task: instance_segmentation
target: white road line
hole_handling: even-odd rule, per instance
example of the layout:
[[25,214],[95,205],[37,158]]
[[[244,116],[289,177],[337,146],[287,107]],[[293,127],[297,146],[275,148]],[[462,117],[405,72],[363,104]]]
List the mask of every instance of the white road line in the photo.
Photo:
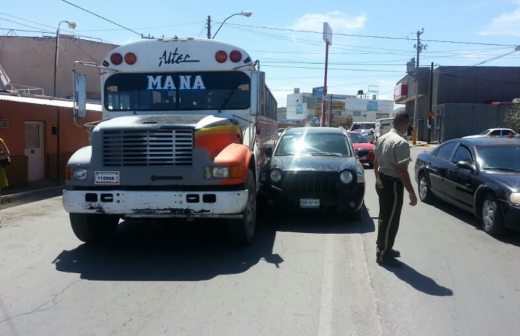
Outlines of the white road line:
[[323,261],[324,263],[323,267],[322,284],[319,319],[319,336],[328,336],[332,335],[333,294],[334,282],[334,249],[335,235],[331,234],[326,234],[326,243]]

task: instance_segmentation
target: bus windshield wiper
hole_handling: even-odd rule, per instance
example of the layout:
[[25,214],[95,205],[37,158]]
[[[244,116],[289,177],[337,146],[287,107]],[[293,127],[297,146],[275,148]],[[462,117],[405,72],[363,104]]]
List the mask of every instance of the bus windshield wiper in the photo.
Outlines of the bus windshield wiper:
[[218,112],[219,114],[222,110],[227,104],[232,96],[237,90],[236,88],[231,90],[230,90],[228,94],[225,99],[221,105],[218,110]]

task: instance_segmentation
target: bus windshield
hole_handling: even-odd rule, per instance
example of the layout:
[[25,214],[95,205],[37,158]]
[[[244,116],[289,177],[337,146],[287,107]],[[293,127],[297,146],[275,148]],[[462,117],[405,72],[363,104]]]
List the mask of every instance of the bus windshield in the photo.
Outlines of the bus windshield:
[[104,82],[105,108],[110,111],[154,111],[177,110],[211,110],[234,109],[248,109],[250,105],[250,79],[247,74],[235,71],[227,71],[225,72],[200,72],[178,73],[134,73],[130,74],[118,73],[111,76]]

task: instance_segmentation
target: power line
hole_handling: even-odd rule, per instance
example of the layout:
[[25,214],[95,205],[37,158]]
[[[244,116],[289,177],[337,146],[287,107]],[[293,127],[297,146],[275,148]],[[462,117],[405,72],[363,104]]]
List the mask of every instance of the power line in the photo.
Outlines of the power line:
[[[329,68],[329,70],[345,71],[364,72],[379,72],[394,73],[398,73],[402,74],[404,72],[402,71],[383,70],[369,69],[361,69],[339,68]],[[263,67],[280,68],[288,68],[301,69],[320,70],[324,70],[320,67],[315,67],[293,66],[286,66],[266,64],[266,63],[270,63],[268,62],[262,64]]]
[[134,33],[140,36],[141,37],[145,36],[144,35],[135,31],[131,29],[121,25],[113,21],[95,13],[88,10],[70,2],[66,0],[61,0],[64,2],[68,4],[84,11],[97,17],[116,25],[124,29]]
[[[51,26],[50,26],[40,23],[30,20],[19,17],[9,14],[2,12],[0,12],[0,16],[1,15],[9,17],[20,20],[25,21],[42,26],[49,28],[53,30],[56,28]],[[36,27],[31,27],[34,28]]]
[[[299,33],[307,33],[323,35],[323,32],[314,31],[310,30],[301,30],[289,28],[285,28],[262,26],[246,25],[244,24],[228,23],[229,26],[243,27],[260,29],[282,31],[294,32]],[[488,46],[513,47],[516,47],[516,45],[512,45],[492,43],[475,42],[461,41],[447,40],[423,39],[423,41],[428,42],[446,43],[455,44],[479,45]],[[333,33],[333,35],[351,37],[372,38],[377,39],[400,40],[411,41],[415,41],[415,38],[401,37],[396,37],[377,35],[347,34],[349,33]]]

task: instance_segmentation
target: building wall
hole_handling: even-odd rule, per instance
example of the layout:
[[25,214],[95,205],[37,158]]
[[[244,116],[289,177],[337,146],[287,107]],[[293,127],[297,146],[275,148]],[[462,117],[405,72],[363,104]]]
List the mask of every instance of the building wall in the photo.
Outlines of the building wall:
[[467,103],[484,104],[494,102],[510,102],[515,98],[520,97],[520,67],[439,67],[434,70],[437,89],[435,93],[437,95],[436,100],[436,104],[459,103]]
[[[394,102],[390,100],[365,99],[350,95],[332,95],[328,96],[327,105],[327,109],[332,111],[332,122],[333,126],[347,126],[351,124],[355,121],[375,121],[376,119],[389,117],[393,116]],[[314,99],[311,93],[303,93],[299,92],[287,95],[287,119],[294,120],[305,120],[306,124],[315,126],[319,125],[322,107],[322,100],[318,101]],[[327,114],[327,124],[329,120],[329,116]]]
[[299,93],[287,94],[286,113],[286,118],[296,120],[303,120],[308,118],[308,116],[314,112],[314,108],[313,101],[311,93]]
[[[515,98],[520,97],[520,67],[448,67],[442,66],[433,70],[432,84],[430,89],[430,68],[424,67],[419,69],[418,107],[416,115],[417,122],[418,140],[427,141],[444,141],[459,136],[477,133],[487,128],[498,127],[504,123],[504,103],[499,107],[490,103],[503,102],[510,102]],[[408,96],[400,97],[396,102],[405,104],[405,110],[413,116],[415,104],[414,98],[416,89],[413,75],[406,75],[396,84],[403,83],[408,85]],[[433,113],[429,129],[428,126],[429,112]],[[431,95],[432,105],[430,109],[430,94]]]
[[[0,136],[6,143],[11,153],[12,159],[12,164],[7,170],[8,179],[10,184],[9,188],[16,188],[28,185],[28,175],[27,158],[25,154],[25,121],[38,121],[43,122],[44,134],[44,157],[45,179],[56,181],[57,177],[57,136],[53,133],[53,129],[56,125],[57,110],[59,109],[61,130],[60,137],[60,174],[63,179],[65,165],[70,156],[78,149],[89,144],[89,133],[87,128],[76,126],[73,116],[71,107],[59,107],[47,105],[0,100],[0,119],[7,120],[8,128],[0,128]],[[100,111],[88,110],[86,118],[81,120],[82,124],[88,122],[100,120],[102,115]]]
[[503,103],[499,104],[442,104],[438,106],[437,114],[434,120],[434,128],[435,132],[434,139],[441,142],[451,139],[479,133],[488,128],[503,127],[511,127],[504,120],[506,115],[512,107],[512,103]]
[[[11,80],[13,84],[42,88],[46,96],[53,96],[54,68],[56,37],[32,37],[0,36],[0,64]],[[69,98],[73,96],[73,86],[72,69],[75,61],[85,61],[100,64],[108,52],[116,47],[116,45],[77,39],[69,35],[60,35],[59,44],[58,63],[56,81],[56,97]],[[87,99],[100,100],[100,89],[99,72],[97,68],[78,65],[77,69],[87,75]]]

